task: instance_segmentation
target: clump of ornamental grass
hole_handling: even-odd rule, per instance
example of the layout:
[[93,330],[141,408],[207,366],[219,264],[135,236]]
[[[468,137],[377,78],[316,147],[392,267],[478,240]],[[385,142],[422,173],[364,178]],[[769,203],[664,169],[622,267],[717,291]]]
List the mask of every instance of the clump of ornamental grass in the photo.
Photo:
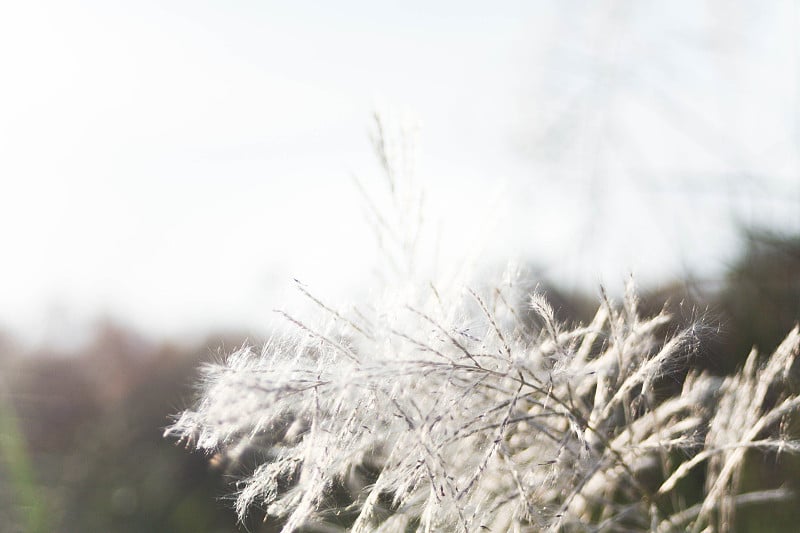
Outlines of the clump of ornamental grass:
[[[167,433],[197,448],[215,453],[238,452],[250,444],[262,448],[264,461],[241,485],[235,505],[241,518],[256,504],[284,523],[284,531],[294,531],[322,516],[336,486],[351,488],[352,531],[461,530],[677,530],[731,524],[737,505],[789,497],[784,489],[742,494],[737,491],[738,476],[747,450],[798,451],[797,443],[781,436],[781,429],[800,406],[800,397],[788,392],[786,380],[798,351],[799,334],[795,328],[772,356],[760,364],[754,351],[740,372],[724,379],[704,373],[688,373],[679,392],[662,398],[657,384],[684,367],[698,340],[697,328],[686,329],[665,340],[657,333],[670,319],[664,313],[644,320],[636,312],[636,297],[631,291],[620,309],[606,299],[590,325],[569,330],[556,322],[548,303],[536,293],[528,299],[542,326],[532,330],[508,304],[513,286],[503,286],[483,295],[470,289],[452,301],[431,287],[425,300],[375,312],[347,315],[319,302],[323,320],[313,325],[291,317],[298,333],[269,341],[260,352],[246,346],[204,371],[202,399],[195,409],[184,412]],[[675,495],[682,480],[701,467],[706,481],[702,497],[693,503]],[[376,472],[368,484],[358,477],[366,469]]]
[[318,310],[310,318],[284,314],[294,329],[269,341],[259,350],[246,346],[204,369],[197,406],[182,413],[166,433],[187,445],[214,454],[237,456],[248,450],[261,460],[238,484],[235,506],[241,520],[256,506],[289,533],[321,523],[354,531],[679,531],[724,530],[732,527],[737,509],[790,497],[784,488],[742,492],[740,475],[749,453],[797,452],[799,444],[786,436],[788,425],[800,406],[789,376],[800,344],[797,327],[771,356],[760,359],[754,350],[741,371],[727,378],[690,370],[703,330],[698,324],[669,335],[670,317],[664,312],[651,317],[640,316],[632,283],[619,306],[604,294],[596,315],[590,324],[569,327],[559,322],[543,294],[526,292],[513,275],[499,283],[476,287],[423,285],[420,290],[391,292],[367,306],[340,309],[321,300],[299,285]]

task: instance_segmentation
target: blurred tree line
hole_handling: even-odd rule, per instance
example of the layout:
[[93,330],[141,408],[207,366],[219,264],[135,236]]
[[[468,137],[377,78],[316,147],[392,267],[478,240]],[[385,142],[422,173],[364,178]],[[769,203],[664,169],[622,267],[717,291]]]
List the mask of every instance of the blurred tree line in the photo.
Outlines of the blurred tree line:
[[120,532],[215,532],[236,531],[235,515],[218,499],[230,491],[222,477],[210,470],[208,458],[187,452],[162,438],[163,428],[169,423],[168,416],[188,404],[193,395],[189,385],[196,380],[200,362],[214,355],[207,346],[231,346],[242,341],[235,336],[208,338],[193,348],[154,344],[126,328],[107,322],[98,327],[93,340],[78,353],[61,353],[51,350],[23,354],[7,337],[0,350],[0,362],[7,391],[2,400],[15,416],[34,475],[36,502],[20,501],[24,490],[19,481],[5,474],[11,470],[6,453],[0,462],[0,519],[3,531],[30,531],[33,527],[25,507],[34,504],[47,516],[36,521],[40,531],[89,532],[111,531]]
[[[0,451],[0,519],[3,531],[118,532],[237,532],[236,517],[223,497],[233,491],[232,478],[207,457],[190,453],[161,437],[169,417],[193,400],[192,388],[201,361],[217,356],[214,350],[228,351],[242,343],[243,335],[211,336],[191,348],[154,343],[124,327],[108,322],[97,328],[94,339],[78,353],[64,353],[51,349],[29,353],[18,347],[9,336],[0,337],[1,398]],[[711,284],[690,279],[642,290],[642,313],[653,314],[667,303],[676,321],[675,327],[700,319],[709,332],[694,363],[720,375],[737,369],[754,345],[763,353],[771,352],[800,318],[800,237],[748,230],[742,252],[721,281]],[[598,298],[590,294],[564,291],[551,285],[545,291],[561,320],[586,323],[596,311]],[[269,530],[256,517],[248,527],[250,531]],[[774,476],[774,469],[764,465],[762,475]],[[531,284],[547,285],[546,281],[531,279]],[[25,477],[24,465],[30,465],[30,475]]]

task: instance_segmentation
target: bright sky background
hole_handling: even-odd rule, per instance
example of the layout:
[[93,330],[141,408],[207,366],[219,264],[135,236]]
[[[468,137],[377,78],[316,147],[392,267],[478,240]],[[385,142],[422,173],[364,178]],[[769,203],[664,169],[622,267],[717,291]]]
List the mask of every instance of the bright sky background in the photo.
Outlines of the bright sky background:
[[736,251],[732,220],[800,230],[800,189],[798,155],[798,16],[793,2],[588,2],[566,1],[442,2],[88,1],[8,2],[0,12],[0,327],[37,342],[61,342],[102,314],[116,317],[156,336],[177,336],[230,329],[262,332],[294,276],[331,298],[354,293],[371,268],[373,242],[352,179],[379,180],[367,133],[373,109],[387,107],[417,118],[421,128],[418,174],[428,191],[431,210],[442,222],[443,258],[451,261],[476,246],[485,246],[488,265],[515,259],[536,263],[559,282],[591,288],[601,281],[614,285],[632,270],[644,283],[686,271],[717,276]]

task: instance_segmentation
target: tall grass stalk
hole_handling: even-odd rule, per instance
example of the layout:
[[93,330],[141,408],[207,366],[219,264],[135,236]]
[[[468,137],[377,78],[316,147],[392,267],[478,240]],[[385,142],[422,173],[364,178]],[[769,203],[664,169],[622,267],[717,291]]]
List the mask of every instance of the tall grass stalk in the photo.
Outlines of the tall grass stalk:
[[20,523],[24,525],[24,531],[31,533],[44,533],[49,531],[49,524],[47,510],[35,479],[35,475],[26,446],[25,437],[19,425],[15,410],[5,393],[5,388],[0,380],[0,457],[7,473],[11,494],[16,500]]

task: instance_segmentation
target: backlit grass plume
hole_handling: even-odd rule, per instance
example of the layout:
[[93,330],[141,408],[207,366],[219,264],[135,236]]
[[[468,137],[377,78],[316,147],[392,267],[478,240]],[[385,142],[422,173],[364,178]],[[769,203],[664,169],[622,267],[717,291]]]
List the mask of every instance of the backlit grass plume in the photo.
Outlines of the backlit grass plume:
[[[738,502],[788,497],[781,489],[744,495],[737,492],[737,475],[748,449],[797,451],[797,443],[781,438],[779,429],[800,405],[800,397],[788,393],[785,381],[798,351],[797,329],[762,366],[753,353],[742,372],[726,379],[691,373],[676,394],[662,398],[657,383],[684,366],[697,341],[696,332],[688,329],[664,341],[656,334],[669,318],[663,314],[645,320],[636,315],[633,294],[621,310],[606,301],[589,327],[562,329],[544,300],[535,294],[530,303],[543,327],[530,329],[505,302],[514,300],[505,286],[483,296],[472,290],[451,302],[432,289],[426,301],[376,313],[371,319],[356,313],[351,317],[323,307],[324,321],[313,325],[296,320],[298,335],[271,340],[259,353],[246,347],[205,370],[203,397],[195,410],[184,412],[168,433],[209,452],[235,451],[251,445],[262,448],[264,462],[241,486],[236,506],[242,518],[253,504],[265,507],[267,514],[285,520],[285,531],[294,531],[325,510],[333,490],[347,491],[351,501],[349,526],[355,531],[457,530],[568,529],[671,530],[729,523]],[[675,493],[682,480],[701,466],[706,473],[703,497],[676,505]]]
[[201,450],[235,457],[245,452],[260,459],[253,472],[239,482],[235,505],[241,519],[256,506],[289,533],[319,524],[355,531],[643,531],[724,530],[733,526],[736,509],[790,497],[782,487],[741,492],[740,472],[750,453],[796,452],[799,446],[785,434],[800,404],[790,378],[800,341],[796,327],[771,357],[760,359],[754,351],[740,373],[724,378],[689,370],[702,330],[696,325],[669,335],[670,316],[640,317],[635,290],[631,286],[619,306],[604,295],[592,323],[575,327],[559,323],[544,295],[526,292],[510,275],[504,281],[479,288],[422,285],[418,291],[404,290],[358,308],[339,309],[298,286],[319,308],[310,319],[285,314],[295,331],[273,339],[259,350],[244,346],[221,362],[204,367],[200,402],[179,416],[166,434]]

